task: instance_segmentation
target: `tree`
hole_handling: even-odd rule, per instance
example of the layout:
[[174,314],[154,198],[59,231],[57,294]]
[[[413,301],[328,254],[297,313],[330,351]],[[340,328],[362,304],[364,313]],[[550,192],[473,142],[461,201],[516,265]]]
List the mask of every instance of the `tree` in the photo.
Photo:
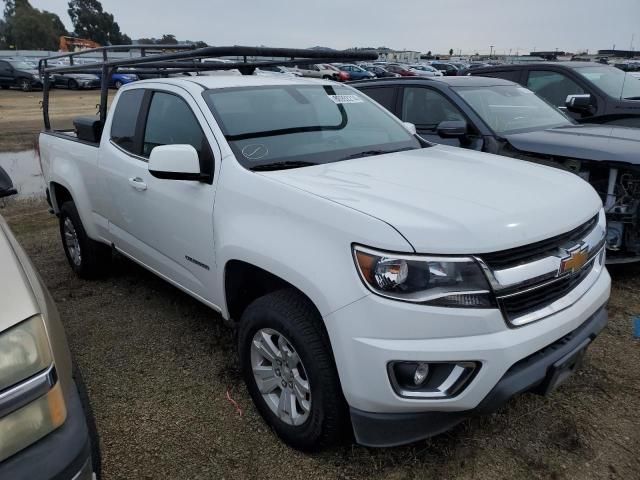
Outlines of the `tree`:
[[449,51],[449,56],[453,56],[454,52],[453,48],[452,50],[451,48]]
[[174,45],[178,44],[178,42],[173,34],[165,34],[155,43],[162,45]]
[[118,24],[114,19],[113,15],[103,10],[101,3],[97,0],[71,0],[68,4],[68,13],[74,26],[75,32],[79,37],[89,39],[103,45],[131,44],[131,39],[127,35],[122,33]]
[[0,25],[0,43],[5,48],[36,49],[57,50],[60,36],[66,34],[66,29],[58,16],[50,12],[38,10],[32,7],[28,0],[7,0],[5,4],[4,19]]

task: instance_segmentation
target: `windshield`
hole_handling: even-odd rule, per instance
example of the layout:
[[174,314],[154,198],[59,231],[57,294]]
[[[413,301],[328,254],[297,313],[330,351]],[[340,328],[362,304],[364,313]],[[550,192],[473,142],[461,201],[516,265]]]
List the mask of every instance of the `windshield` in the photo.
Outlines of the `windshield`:
[[401,150],[422,148],[422,144],[386,111],[372,102],[364,95],[348,87],[333,85],[278,85],[276,86],[242,87],[204,91],[203,96],[222,129],[225,136],[240,163],[250,169],[280,162],[314,164],[320,164]]
[[561,111],[547,103],[528,89],[514,85],[505,86],[471,87],[459,87],[453,88],[488,125],[496,134],[506,134],[520,131],[535,130],[561,126],[574,125]]
[[26,62],[22,61],[11,61],[9,62],[13,67],[14,69],[21,70],[33,70],[34,68],[35,67]]
[[608,66],[589,66],[574,69],[576,72],[593,83],[607,94],[615,98],[630,99],[640,100],[640,83],[637,78],[619,69]]

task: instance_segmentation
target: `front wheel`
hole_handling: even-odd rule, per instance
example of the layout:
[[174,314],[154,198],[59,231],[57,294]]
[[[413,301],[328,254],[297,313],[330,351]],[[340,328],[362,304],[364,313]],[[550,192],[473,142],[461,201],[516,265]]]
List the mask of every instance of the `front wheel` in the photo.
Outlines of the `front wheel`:
[[120,89],[123,85],[123,83],[119,80],[117,80],[114,84],[114,85],[116,89]]
[[60,232],[65,253],[71,267],[79,277],[89,279],[98,277],[103,275],[111,259],[111,249],[106,245],[95,241],[88,237],[73,201],[66,201],[60,209],[59,221],[60,223]]
[[77,90],[78,88],[78,84],[75,80],[71,79],[68,83],[68,88],[72,90]]
[[335,365],[332,357],[328,338],[321,326],[322,320],[310,301],[294,290],[280,290],[257,299],[243,312],[238,333],[238,345],[243,377],[253,401],[262,417],[285,442],[294,448],[306,451],[313,451],[336,443],[342,438],[345,425],[349,425],[346,403],[343,397]]
[[21,90],[25,92],[29,92],[32,91],[32,84],[30,80],[25,78],[18,80],[18,86]]

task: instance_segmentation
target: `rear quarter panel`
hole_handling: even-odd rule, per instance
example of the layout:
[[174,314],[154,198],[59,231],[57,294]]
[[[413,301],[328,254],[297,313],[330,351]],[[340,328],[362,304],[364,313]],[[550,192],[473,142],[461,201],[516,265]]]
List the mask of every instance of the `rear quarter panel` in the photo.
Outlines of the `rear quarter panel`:
[[94,206],[101,194],[97,180],[98,175],[97,166],[99,151],[98,147],[75,140],[71,137],[67,138],[60,134],[42,132],[39,139],[40,151],[43,173],[47,187],[51,195],[52,205],[56,214],[60,211],[62,199],[56,198],[54,184],[61,185],[69,191],[77,208],[87,234],[94,239],[102,238],[101,232],[97,225],[93,214],[95,210]]

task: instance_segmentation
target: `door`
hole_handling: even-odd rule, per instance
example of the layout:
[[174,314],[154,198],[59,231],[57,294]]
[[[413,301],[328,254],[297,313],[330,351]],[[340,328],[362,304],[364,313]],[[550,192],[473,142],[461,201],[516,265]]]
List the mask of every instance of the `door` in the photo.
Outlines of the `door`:
[[405,87],[402,98],[400,118],[404,121],[412,123],[416,126],[418,134],[427,140],[437,143],[455,146],[460,146],[460,140],[456,138],[450,138],[444,139],[439,136],[437,132],[437,126],[444,121],[463,121],[469,123],[460,110],[448,99],[441,93],[433,89],[426,87]]
[[[212,178],[214,170],[214,153],[210,145],[216,145],[210,130],[206,133],[202,126],[207,124],[195,101],[177,87],[164,86],[162,90],[135,89],[124,92],[117,103],[110,135],[110,141],[105,143],[101,164],[110,194],[109,231],[115,245],[120,250],[172,282],[213,304],[211,284],[215,281],[215,265],[213,235],[213,206],[215,187],[212,181],[207,182],[161,179],[155,177],[148,171],[148,159],[154,147],[172,144],[190,144],[199,152],[201,172]],[[141,106],[134,112],[131,105]]]
[[586,91],[582,86],[565,74],[558,71],[531,69],[528,74],[526,86],[548,102],[555,106],[574,118],[578,120],[583,119],[581,114],[567,111],[565,104],[567,95],[591,93],[593,102],[596,97],[590,92]]
[[5,61],[0,61],[0,85],[6,86],[10,86],[14,84],[13,69],[9,63]]

